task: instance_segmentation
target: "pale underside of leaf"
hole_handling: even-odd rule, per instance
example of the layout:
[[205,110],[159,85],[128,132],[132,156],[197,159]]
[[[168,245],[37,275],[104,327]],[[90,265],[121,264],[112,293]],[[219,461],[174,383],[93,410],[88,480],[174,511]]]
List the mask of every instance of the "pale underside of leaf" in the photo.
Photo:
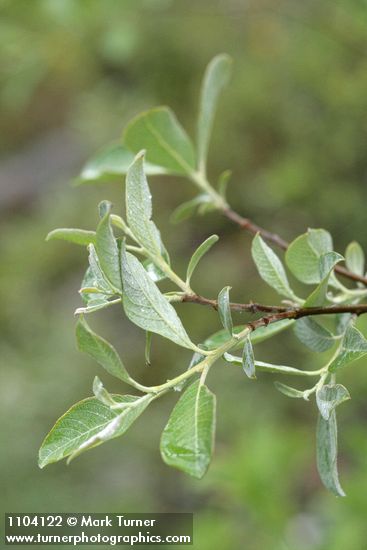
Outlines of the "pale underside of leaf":
[[331,332],[317,322],[311,317],[305,317],[296,321],[294,327],[294,331],[298,339],[306,346],[316,352],[323,352],[331,348],[335,343],[336,339]]
[[329,371],[333,372],[340,368],[345,366],[353,361],[358,359],[367,354],[367,341],[361,332],[356,327],[349,325],[344,335],[338,354],[329,366]]
[[242,367],[246,375],[251,379],[256,379],[255,359],[252,345],[250,337],[245,339],[242,356]]
[[346,496],[339,482],[337,467],[337,427],[335,410],[333,410],[330,415],[329,419],[325,420],[320,414],[319,416],[317,426],[317,465],[320,477],[325,487],[337,496]]
[[232,335],[232,331],[233,327],[231,311],[230,306],[229,292],[231,288],[230,286],[226,286],[219,292],[217,301],[218,307],[219,316],[223,327],[227,330],[230,335]]

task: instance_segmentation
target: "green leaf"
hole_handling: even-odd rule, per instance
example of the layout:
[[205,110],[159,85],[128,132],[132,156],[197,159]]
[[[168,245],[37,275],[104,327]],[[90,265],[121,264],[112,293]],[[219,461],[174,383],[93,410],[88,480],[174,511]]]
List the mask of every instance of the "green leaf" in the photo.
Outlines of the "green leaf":
[[96,235],[96,240],[95,247],[99,262],[102,271],[114,288],[121,291],[121,284],[119,262],[119,252],[116,240],[112,230],[109,210],[101,220],[97,228]]
[[318,323],[311,317],[305,317],[296,321],[294,328],[294,331],[298,339],[306,346],[312,350],[318,352],[323,352],[331,348],[335,343],[335,338],[331,332]]
[[329,282],[330,277],[336,264],[345,259],[341,255],[335,252],[328,252],[320,256],[319,260],[319,264],[320,276],[321,281],[317,287],[306,300],[303,307],[316,307],[321,306],[325,303]]
[[333,243],[332,238],[329,232],[323,229],[313,229],[309,228],[307,233],[309,242],[311,246],[316,252],[319,256],[333,251]]
[[245,339],[242,356],[242,367],[246,375],[251,379],[256,379],[255,366],[255,361],[253,349],[250,337]]
[[203,384],[198,380],[188,387],[174,408],[162,434],[160,446],[161,454],[164,462],[185,472],[199,479],[203,477],[206,472],[210,462],[214,446],[216,400],[214,394]]
[[325,420],[320,414],[318,419],[316,436],[317,442],[317,466],[320,477],[325,487],[337,496],[346,496],[340,485],[337,468],[337,427],[335,410],[333,410],[328,420]]
[[201,259],[220,238],[216,235],[212,235],[206,239],[203,243],[201,243],[194,253],[191,258],[187,270],[186,281],[189,285],[193,272]]
[[321,255],[332,251],[333,247],[331,236],[328,232],[322,229],[309,229],[308,232],[296,238],[289,246],[285,255],[286,264],[295,277],[302,282],[308,284],[318,284],[321,280],[319,259]]
[[[270,338],[293,325],[295,321],[286,319],[267,325],[269,326],[260,327],[251,333],[250,336],[253,346],[254,345]],[[206,339],[203,344],[210,350],[212,350],[222,345],[230,340],[232,337],[225,328],[213,334]],[[245,327],[245,325],[241,325],[233,327],[233,335],[239,334]],[[234,349],[235,349],[243,345],[240,341]]]
[[126,315],[131,321],[143,329],[163,336],[184,347],[191,349],[195,349],[194,344],[190,340],[174,308],[161,293],[156,285],[151,279],[139,261],[131,254],[122,249],[121,254],[121,269],[124,289],[123,304]]
[[345,255],[346,262],[346,266],[349,271],[358,275],[363,276],[365,268],[365,258],[363,250],[358,242],[352,241],[347,247]]
[[87,245],[95,242],[96,233],[93,231],[89,231],[80,229],[66,228],[60,228],[49,232],[46,238],[46,241],[55,240],[62,240],[70,242],[75,244],[88,246]]
[[296,389],[275,380],[274,385],[279,392],[289,397],[294,398],[305,398],[304,393],[305,392]]
[[223,89],[228,83],[231,75],[232,61],[228,55],[224,54],[220,54],[213,58],[207,67],[204,77],[201,89],[197,132],[198,160],[199,169],[205,173],[205,168],[211,133],[219,96]]
[[[76,182],[77,185],[108,181],[115,177],[125,175],[134,158],[134,154],[119,143],[112,143],[95,154],[84,166],[79,177]],[[150,175],[164,174],[168,171],[162,167],[147,163],[145,167],[146,173]]]
[[44,440],[39,451],[39,467],[42,468],[48,464],[56,462],[68,456],[73,457],[88,449],[99,445],[108,439],[115,438],[123,434],[145,409],[153,396],[138,397],[127,395],[113,395],[113,399],[121,405],[127,405],[121,412],[110,408],[94,397],[86,399],[72,406],[56,423]]
[[128,225],[139,243],[151,254],[161,256],[164,250],[158,229],[151,220],[152,214],[152,203],[150,190],[144,172],[144,153],[139,153],[135,158],[128,171],[126,179],[126,213]]
[[211,202],[211,199],[209,195],[205,193],[201,193],[203,194],[198,195],[192,199],[183,203],[176,208],[172,213],[169,220],[173,223],[179,223],[189,218],[194,214],[197,207],[203,204],[207,204]]
[[328,367],[329,372],[334,372],[338,369],[364,356],[367,352],[367,341],[361,332],[353,326],[349,326],[344,335],[338,354]]
[[97,375],[94,379],[93,384],[93,392],[96,398],[104,404],[109,407],[113,407],[117,405],[118,403],[114,400],[112,396],[104,387],[101,381]]
[[232,334],[233,326],[231,313],[229,296],[229,292],[231,288],[230,286],[226,286],[219,292],[217,302],[218,306],[218,310],[219,316],[223,326],[228,332],[231,336]]
[[331,412],[340,404],[345,401],[350,399],[350,395],[347,389],[343,385],[339,384],[330,384],[328,385],[324,385],[320,390],[316,392],[316,399],[317,405],[321,415],[325,420],[329,420]]
[[158,268],[154,262],[149,259],[145,260],[144,260],[142,264],[150,277],[154,282],[158,282],[165,279],[166,278],[166,274]]
[[146,157],[148,161],[163,167],[174,173],[183,174],[191,173],[195,168],[195,154],[191,141],[182,127],[179,123],[174,113],[168,107],[159,107],[140,114],[131,121],[126,128],[124,135],[124,141],[127,147],[137,154],[141,149],[146,149]]
[[258,233],[252,241],[252,256],[258,270],[259,274],[263,280],[273,288],[281,295],[296,301],[298,300],[290,287],[283,265],[277,255],[273,251],[265,242]]
[[85,353],[94,359],[110,374],[127,383],[131,383],[131,378],[127,371],[114,347],[101,337],[91,330],[91,329],[82,315],[78,321],[76,328],[77,345],[79,350]]

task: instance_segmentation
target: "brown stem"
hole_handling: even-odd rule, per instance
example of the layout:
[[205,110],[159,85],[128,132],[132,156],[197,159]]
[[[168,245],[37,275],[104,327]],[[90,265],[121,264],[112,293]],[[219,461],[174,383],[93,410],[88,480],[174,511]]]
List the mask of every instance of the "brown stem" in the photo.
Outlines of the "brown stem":
[[359,316],[367,312],[367,304],[360,304],[356,305],[328,306],[324,307],[298,308],[273,314],[273,315],[266,316],[249,323],[248,324],[252,331],[260,327],[269,325],[269,324],[286,319],[298,319],[309,316],[318,315],[338,314],[349,313]]
[[[258,312],[265,312],[273,314],[264,317],[249,324],[251,326],[261,321],[261,326],[283,319],[298,319],[302,317],[316,315],[324,315],[350,313],[358,316],[367,313],[367,304],[358,304],[336,305],[320,307],[313,307],[307,308],[287,306],[278,306],[266,305],[252,302],[248,303],[236,303],[230,302],[230,308],[234,311],[246,311],[254,314]],[[218,304],[217,300],[211,299],[195,294],[186,294],[181,296],[181,302],[193,303],[201,305],[210,306],[217,310]]]
[[[251,302],[247,304],[243,303],[235,303],[231,302],[230,305],[231,310],[236,311],[247,311],[251,313],[264,312],[268,312],[272,313],[289,311],[289,307],[281,306],[277,306],[265,305]],[[181,296],[181,301],[184,302],[195,303],[201,305],[210,306],[217,310],[218,304],[217,300],[205,298],[205,297],[195,294],[186,294]]]
[[263,228],[257,225],[247,218],[243,217],[229,207],[225,207],[222,212],[226,217],[244,229],[255,235],[258,233],[266,240],[274,244],[284,250],[288,249],[289,243],[283,239],[278,235],[270,232]]
[[[241,228],[246,230],[253,234],[259,233],[266,240],[274,244],[285,251],[288,247],[289,243],[276,234],[272,233],[257,225],[247,218],[243,217],[229,207],[222,208],[222,213],[229,219],[241,227]],[[361,282],[367,286],[367,277],[356,274],[351,272],[344,267],[336,265],[334,269],[338,274],[351,280]]]

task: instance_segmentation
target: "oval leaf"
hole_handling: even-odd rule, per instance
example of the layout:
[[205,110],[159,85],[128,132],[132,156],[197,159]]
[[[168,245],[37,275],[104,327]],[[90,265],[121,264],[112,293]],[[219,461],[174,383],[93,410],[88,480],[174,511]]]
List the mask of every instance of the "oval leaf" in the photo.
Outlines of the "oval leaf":
[[70,242],[75,244],[88,246],[91,243],[95,242],[96,233],[93,231],[89,231],[80,229],[66,228],[60,228],[52,231],[46,236],[46,241],[55,240],[62,240]]
[[150,396],[144,396],[145,399],[128,395],[122,396],[113,394],[113,399],[119,403],[128,406],[122,412],[113,410],[94,397],[86,399],[72,406],[56,423],[44,440],[39,452],[39,467],[42,468],[48,464],[56,462],[64,458],[100,444],[106,440],[122,435],[145,409],[148,405]]
[[319,284],[322,278],[320,272],[319,263],[319,259],[321,255],[332,251],[333,247],[331,236],[328,232],[322,229],[309,229],[308,232],[296,238],[289,246],[285,255],[286,264],[295,277],[302,282],[308,284]]
[[270,247],[264,241],[258,233],[252,242],[252,256],[261,278],[281,295],[297,301],[297,298],[291,289],[282,263],[278,257]]
[[363,276],[365,268],[365,258],[363,250],[358,242],[352,241],[347,247],[345,255],[346,262],[346,266],[349,271],[358,275]]
[[228,55],[224,54],[220,54],[213,58],[207,67],[204,77],[201,89],[197,133],[198,155],[198,166],[201,171],[205,172],[206,161],[211,133],[219,96],[223,89],[227,84],[231,75],[232,61]]
[[145,149],[148,161],[163,167],[174,173],[184,174],[191,173],[195,168],[195,156],[192,144],[186,133],[171,110],[166,107],[161,107],[141,113],[128,124],[124,134],[124,141],[127,147],[137,154],[141,149]]
[[202,478],[206,472],[210,462],[214,446],[216,400],[214,394],[198,380],[188,387],[174,408],[161,436],[160,449],[163,460],[169,465],[179,469],[197,478]]

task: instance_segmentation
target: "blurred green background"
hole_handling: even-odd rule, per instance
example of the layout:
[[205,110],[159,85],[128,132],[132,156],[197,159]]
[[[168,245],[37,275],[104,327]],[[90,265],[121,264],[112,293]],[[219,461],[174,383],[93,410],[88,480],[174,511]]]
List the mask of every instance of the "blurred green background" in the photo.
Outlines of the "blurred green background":
[[[87,260],[85,250],[60,242],[44,243],[46,232],[59,226],[94,228],[98,218],[96,206],[101,199],[112,199],[117,214],[123,205],[123,181],[73,188],[69,184],[89,156],[102,145],[119,137],[127,120],[141,110],[160,104],[171,105],[190,134],[194,135],[199,85],[205,65],[217,52],[227,52],[234,57],[234,77],[221,102],[211,148],[209,173],[213,180],[226,168],[234,169],[229,198],[235,209],[290,239],[310,226],[330,229],[339,252],[355,237],[366,250],[367,10],[365,1],[210,0],[32,0],[1,0],[0,5],[0,148],[0,259],[0,321],[2,444],[0,475],[2,506],[7,512],[75,511],[116,512],[194,511],[195,515],[195,547],[201,550],[245,548],[249,550],[358,550],[366,548],[367,472],[367,372],[364,360],[341,375],[353,398],[339,409],[340,476],[348,498],[338,500],[323,489],[315,469],[315,403],[295,402],[275,392],[272,376],[262,375],[253,383],[236,370],[218,364],[207,381],[218,397],[218,428],[215,457],[205,479],[194,481],[162,464],[158,449],[160,433],[177,396],[171,394],[153,405],[125,436],[82,456],[68,467],[63,462],[38,470],[36,453],[45,434],[69,405],[91,394],[92,377],[99,374],[110,391],[127,391],[75,349],[73,310],[81,304],[77,293]],[[249,254],[251,238],[215,213],[172,227],[168,215],[179,203],[193,196],[194,190],[180,178],[151,179],[156,220],[179,274],[198,243],[214,232],[222,237],[195,275],[196,290],[212,298],[226,284],[232,285],[233,300],[274,302],[278,299],[257,277]],[[152,367],[144,366],[144,335],[122,317],[119,307],[90,316],[91,326],[115,344],[129,368],[143,383],[161,382],[186,368],[190,354],[159,338],[154,338]],[[323,358],[307,351],[290,332],[257,348],[257,358],[285,362],[301,368],[318,368]],[[198,342],[220,327],[216,313],[190,304],[178,307],[189,333]]]

